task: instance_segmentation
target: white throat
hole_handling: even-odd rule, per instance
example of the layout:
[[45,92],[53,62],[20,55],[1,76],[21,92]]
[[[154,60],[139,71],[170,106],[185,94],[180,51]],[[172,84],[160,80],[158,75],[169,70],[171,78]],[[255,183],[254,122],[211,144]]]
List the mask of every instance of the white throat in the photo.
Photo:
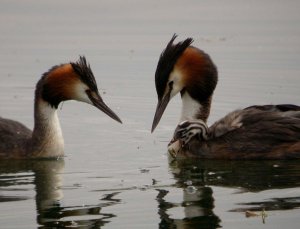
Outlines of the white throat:
[[64,141],[59,120],[57,114],[57,110],[49,105],[46,101],[39,101],[38,109],[35,111],[39,113],[36,116],[37,119],[35,125],[37,125],[35,128],[35,134],[34,132],[35,138],[35,144],[38,148],[35,148],[33,153],[41,156],[42,157],[58,157],[64,155]]
[[197,119],[197,114],[199,114],[202,108],[202,106],[199,102],[195,100],[186,92],[185,92],[182,97],[182,110],[181,115],[180,122],[187,120],[193,120]]

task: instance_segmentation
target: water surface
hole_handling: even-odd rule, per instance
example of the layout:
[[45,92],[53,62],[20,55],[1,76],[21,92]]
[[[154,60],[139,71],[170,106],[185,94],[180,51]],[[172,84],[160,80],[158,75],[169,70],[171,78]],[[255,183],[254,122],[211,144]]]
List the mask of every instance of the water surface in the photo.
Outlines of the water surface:
[[[77,60],[80,55],[85,55],[91,65],[104,100],[121,118],[124,124],[120,125],[96,109],[85,104],[76,102],[66,102],[58,108],[64,136],[66,156],[64,160],[0,161],[0,208],[1,228],[42,228],[61,227],[84,228],[200,228],[261,228],[298,228],[299,219],[300,190],[299,185],[300,161],[172,161],[167,157],[166,146],[178,121],[180,112],[180,97],[171,102],[154,134],[149,134],[157,101],[154,83],[154,73],[159,55],[175,31],[179,35],[178,40],[191,36],[195,40],[194,45],[208,52],[219,68],[219,83],[215,92],[209,124],[232,110],[254,104],[299,103],[300,43],[299,1],[251,1],[246,3],[234,0],[225,3],[218,1],[139,1],[135,0],[121,1],[90,1],[86,2],[62,1],[40,1],[32,0],[27,2],[13,1],[2,1],[0,11],[0,115],[18,120],[32,128],[33,124],[33,100],[34,86],[41,74],[54,65]],[[246,218],[245,211],[255,212],[259,216]],[[264,209],[267,214],[266,219],[260,216]]]

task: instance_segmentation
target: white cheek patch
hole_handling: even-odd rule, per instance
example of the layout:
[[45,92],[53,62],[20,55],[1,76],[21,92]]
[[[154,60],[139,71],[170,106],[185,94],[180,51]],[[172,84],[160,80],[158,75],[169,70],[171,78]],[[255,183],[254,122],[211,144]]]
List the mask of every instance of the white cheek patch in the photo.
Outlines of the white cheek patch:
[[167,82],[173,82],[173,86],[170,96],[171,99],[173,97],[181,91],[184,87],[182,80],[182,75],[180,71],[176,69],[174,69],[171,73],[169,77],[169,81]]
[[80,82],[75,85],[74,90],[73,99],[76,100],[90,104],[93,104],[91,100],[89,98],[86,92],[89,88],[84,84]]

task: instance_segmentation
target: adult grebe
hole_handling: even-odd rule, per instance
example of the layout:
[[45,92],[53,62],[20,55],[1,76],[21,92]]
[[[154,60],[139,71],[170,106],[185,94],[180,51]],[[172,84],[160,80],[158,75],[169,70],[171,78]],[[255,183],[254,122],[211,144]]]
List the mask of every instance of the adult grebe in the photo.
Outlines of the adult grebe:
[[177,35],[174,35],[161,55],[157,67],[155,75],[155,81],[158,98],[158,102],[152,126],[152,133],[159,122],[166,107],[171,98],[180,92],[182,100],[182,113],[180,122],[175,131],[173,138],[169,144],[169,152],[175,157],[190,157],[207,158],[230,159],[273,159],[300,158],[300,107],[295,105],[286,104],[278,105],[273,105],[253,106],[231,112],[208,128],[206,124],[210,111],[212,96],[218,80],[217,69],[208,54],[190,44],[194,41],[190,38],[176,44],[172,44]]
[[121,123],[120,119],[103,101],[98,91],[96,81],[89,64],[86,61],[85,57],[80,57],[78,61],[74,63],[73,62],[52,67],[48,72],[44,73],[36,86],[34,108],[34,129],[32,131],[20,123],[9,119],[0,118],[0,158],[41,158],[60,157],[64,155],[64,142],[57,114],[57,109],[60,102],[68,100],[75,100],[87,103],[96,107],[115,120]]

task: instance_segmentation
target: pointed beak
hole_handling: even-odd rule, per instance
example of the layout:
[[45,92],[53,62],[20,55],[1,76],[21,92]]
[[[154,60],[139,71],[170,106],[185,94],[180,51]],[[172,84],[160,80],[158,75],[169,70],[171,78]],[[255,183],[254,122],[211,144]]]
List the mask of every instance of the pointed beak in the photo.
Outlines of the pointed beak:
[[122,123],[121,119],[106,105],[99,94],[88,90],[86,92],[90,100],[92,101],[93,105],[99,109],[113,119],[121,123]]
[[157,106],[153,122],[152,126],[151,133],[154,131],[158,124],[168,104],[170,100],[170,93],[171,91],[167,93],[163,98],[159,100]]

